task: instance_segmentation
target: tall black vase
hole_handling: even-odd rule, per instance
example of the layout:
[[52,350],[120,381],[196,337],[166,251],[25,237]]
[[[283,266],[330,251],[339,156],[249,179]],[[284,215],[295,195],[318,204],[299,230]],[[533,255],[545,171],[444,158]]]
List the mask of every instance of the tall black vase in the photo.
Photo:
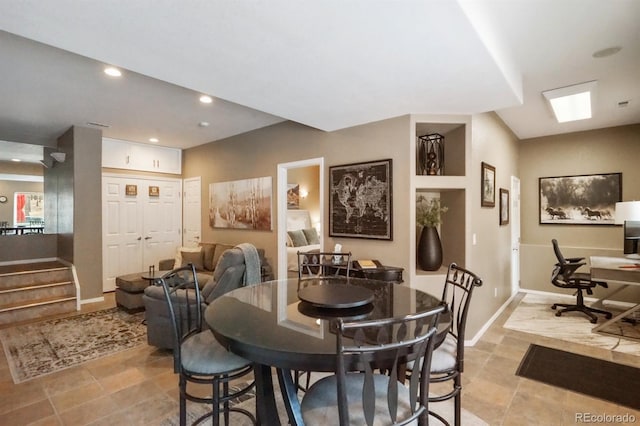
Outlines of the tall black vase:
[[417,259],[420,269],[428,271],[435,271],[439,269],[442,264],[442,247],[437,228],[433,227],[423,227],[420,238],[417,250]]

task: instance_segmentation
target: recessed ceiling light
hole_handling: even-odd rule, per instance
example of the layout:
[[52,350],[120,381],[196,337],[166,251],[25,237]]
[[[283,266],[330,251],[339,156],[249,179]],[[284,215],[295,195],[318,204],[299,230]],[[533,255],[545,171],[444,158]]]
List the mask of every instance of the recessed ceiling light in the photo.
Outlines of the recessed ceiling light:
[[201,103],[203,103],[207,104],[212,103],[212,99],[210,96],[206,95],[201,95],[199,99]]
[[122,74],[120,70],[114,67],[108,67],[104,69],[104,73],[110,76],[115,77],[120,77]]
[[208,127],[210,123],[205,121],[202,121],[198,123],[198,126],[201,127]]
[[588,119],[592,117],[591,103],[592,95],[596,87],[597,81],[593,81],[542,92],[550,103],[558,122],[560,123],[585,119]]
[[159,139],[154,137],[150,138],[149,139],[150,142],[155,143],[159,142]]
[[21,160],[16,158],[12,158],[14,159],[11,159],[11,161],[16,162],[21,162]]
[[616,47],[611,47],[603,49],[597,51],[592,54],[592,57],[597,58],[602,58],[606,57],[611,56],[619,52],[622,48],[618,46],[614,46]]

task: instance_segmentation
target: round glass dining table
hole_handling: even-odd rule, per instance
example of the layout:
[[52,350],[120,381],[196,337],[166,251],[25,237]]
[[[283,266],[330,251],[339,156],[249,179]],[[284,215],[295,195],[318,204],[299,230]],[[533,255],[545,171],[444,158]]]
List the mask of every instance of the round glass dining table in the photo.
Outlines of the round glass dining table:
[[[292,370],[330,372],[335,371],[336,347],[336,324],[339,317],[345,320],[370,320],[402,316],[431,310],[440,305],[439,298],[407,286],[375,280],[342,277],[336,278],[291,279],[271,281],[236,289],[214,300],[205,310],[205,321],[219,341],[232,352],[254,362],[258,419],[263,424],[280,424],[275,403],[271,368],[275,366],[286,409],[292,425],[302,424],[297,396],[297,388],[292,377]],[[344,295],[348,300],[347,307],[328,292],[318,293],[315,286],[333,286],[346,284],[352,286],[353,293]],[[298,293],[309,296],[301,301]],[[338,287],[323,287],[329,289]]]

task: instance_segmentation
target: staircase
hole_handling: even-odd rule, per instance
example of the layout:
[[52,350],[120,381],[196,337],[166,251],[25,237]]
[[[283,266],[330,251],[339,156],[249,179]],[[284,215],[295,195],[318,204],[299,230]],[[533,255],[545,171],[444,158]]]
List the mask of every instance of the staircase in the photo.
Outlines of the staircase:
[[71,267],[56,261],[22,264],[0,266],[0,327],[10,324],[76,311],[76,290]]

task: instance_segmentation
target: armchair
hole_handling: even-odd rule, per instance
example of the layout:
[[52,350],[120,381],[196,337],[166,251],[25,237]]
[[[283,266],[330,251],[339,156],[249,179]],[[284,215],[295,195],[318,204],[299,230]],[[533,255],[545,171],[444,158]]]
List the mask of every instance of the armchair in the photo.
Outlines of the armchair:
[[[159,348],[170,349],[174,347],[172,332],[172,323],[164,292],[161,286],[150,285],[146,288],[142,297],[146,310],[147,338],[148,344]],[[233,248],[225,251],[220,257],[216,266],[213,277],[202,287],[201,293],[203,308],[218,296],[243,285],[243,279],[246,267],[244,254],[240,248]]]

